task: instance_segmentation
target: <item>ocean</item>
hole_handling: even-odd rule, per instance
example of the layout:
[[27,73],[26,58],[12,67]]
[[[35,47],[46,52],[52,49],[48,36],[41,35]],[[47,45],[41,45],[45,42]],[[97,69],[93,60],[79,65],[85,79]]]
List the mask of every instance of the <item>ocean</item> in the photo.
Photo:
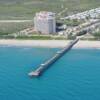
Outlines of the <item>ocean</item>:
[[36,68],[42,63],[54,55],[56,51],[61,50],[57,48],[40,48],[24,47],[20,47],[0,46],[0,100],[100,100],[100,50],[98,49],[73,49],[67,53],[53,65],[47,70],[45,71],[41,77],[37,78],[29,78],[28,73]]

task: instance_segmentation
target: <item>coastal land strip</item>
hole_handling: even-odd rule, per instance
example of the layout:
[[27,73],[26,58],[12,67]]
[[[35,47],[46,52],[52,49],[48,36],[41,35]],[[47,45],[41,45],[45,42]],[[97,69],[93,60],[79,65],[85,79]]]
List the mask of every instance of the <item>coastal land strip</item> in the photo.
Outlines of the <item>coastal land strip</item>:
[[[7,39],[8,40],[4,39],[1,39],[0,42],[1,47],[2,45],[7,46],[24,46],[33,47],[37,47],[52,48],[62,48],[66,46],[66,44],[67,46],[70,41],[71,40],[14,40],[16,39],[11,40]],[[76,44],[75,45],[73,48],[90,48],[99,49],[100,47],[100,41],[85,41],[87,40],[83,41],[81,40]]]

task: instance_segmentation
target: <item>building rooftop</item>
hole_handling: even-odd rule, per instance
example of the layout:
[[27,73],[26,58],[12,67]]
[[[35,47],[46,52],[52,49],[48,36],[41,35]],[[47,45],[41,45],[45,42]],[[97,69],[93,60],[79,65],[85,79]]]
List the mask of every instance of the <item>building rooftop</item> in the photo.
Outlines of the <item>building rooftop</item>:
[[42,19],[47,19],[54,18],[55,17],[55,13],[44,11],[40,11],[42,12],[36,13],[36,17]]

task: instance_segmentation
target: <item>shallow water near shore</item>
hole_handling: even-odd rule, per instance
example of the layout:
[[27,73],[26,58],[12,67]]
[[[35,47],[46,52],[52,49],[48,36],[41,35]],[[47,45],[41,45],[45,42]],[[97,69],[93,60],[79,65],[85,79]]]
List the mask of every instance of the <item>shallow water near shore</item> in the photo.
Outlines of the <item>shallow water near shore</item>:
[[45,48],[41,48],[21,47],[11,47],[1,46],[0,49],[0,100],[50,100],[96,100],[100,100],[100,50],[98,49],[73,49],[65,55],[53,65],[40,77],[38,78],[29,78],[28,73],[37,67],[46,60],[53,56],[54,55],[56,51],[60,50],[61,49]]

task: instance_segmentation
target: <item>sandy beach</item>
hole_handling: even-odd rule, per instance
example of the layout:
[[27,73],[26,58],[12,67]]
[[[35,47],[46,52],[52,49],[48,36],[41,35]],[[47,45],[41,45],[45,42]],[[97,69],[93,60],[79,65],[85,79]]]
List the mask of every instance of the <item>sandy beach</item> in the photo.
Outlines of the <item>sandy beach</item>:
[[[1,39],[0,41],[0,45],[15,46],[23,46],[38,47],[42,47],[57,48],[62,48],[66,46],[66,44],[67,46],[70,41],[62,40],[9,40]],[[80,41],[76,44],[75,45],[73,48],[89,48],[100,49],[100,41]]]

